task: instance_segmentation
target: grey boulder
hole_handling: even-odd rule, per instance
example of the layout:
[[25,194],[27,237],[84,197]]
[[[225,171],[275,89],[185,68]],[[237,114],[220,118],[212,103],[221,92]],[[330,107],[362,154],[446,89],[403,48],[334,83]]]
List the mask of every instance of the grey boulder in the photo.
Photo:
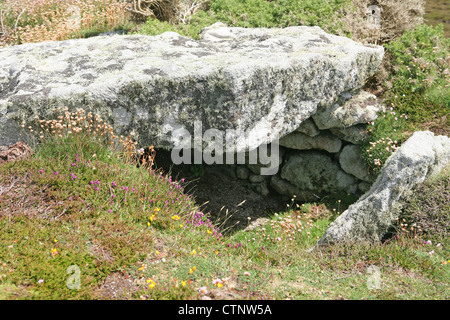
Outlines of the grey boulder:
[[157,36],[135,35],[117,35],[49,42],[29,43],[0,49],[0,145],[11,144],[22,139],[20,123],[35,117],[47,118],[55,107],[81,108],[99,115],[113,126],[117,135],[126,135],[133,131],[140,146],[153,144],[157,148],[173,149],[182,134],[195,135],[195,122],[202,123],[196,134],[202,135],[207,129],[232,130],[236,134],[224,137],[225,142],[234,146],[237,152],[253,149],[264,143],[269,143],[297,129],[303,121],[315,113],[318,105],[329,106],[337,100],[343,92],[352,92],[361,88],[367,78],[375,73],[385,52],[382,47],[364,45],[347,38],[328,34],[318,27],[297,26],[280,29],[229,28],[219,24],[204,30],[200,42],[172,32],[166,32]]
[[411,194],[416,186],[422,183],[428,178],[438,174],[450,161],[450,139],[446,136],[435,136],[432,132],[426,131],[416,132],[389,157],[373,185],[362,197],[339,216],[327,229],[318,242],[317,246],[340,242],[373,241],[380,241],[398,216],[403,204],[405,197]]

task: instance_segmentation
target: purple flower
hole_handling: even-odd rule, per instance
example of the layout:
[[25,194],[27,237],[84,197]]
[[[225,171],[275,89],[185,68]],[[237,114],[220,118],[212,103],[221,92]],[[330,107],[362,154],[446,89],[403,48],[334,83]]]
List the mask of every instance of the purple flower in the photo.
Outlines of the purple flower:
[[41,170],[39,170],[40,173],[44,173],[43,172],[42,168]]
[[112,182],[112,187],[116,187],[117,185],[115,181]]

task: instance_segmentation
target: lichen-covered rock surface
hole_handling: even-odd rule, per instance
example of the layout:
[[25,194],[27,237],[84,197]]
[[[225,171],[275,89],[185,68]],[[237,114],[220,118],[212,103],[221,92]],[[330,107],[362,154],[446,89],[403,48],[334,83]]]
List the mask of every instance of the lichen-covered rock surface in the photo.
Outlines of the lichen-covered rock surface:
[[12,144],[20,140],[20,123],[36,116],[46,118],[54,107],[82,108],[98,114],[113,125],[117,134],[127,135],[133,130],[140,145],[149,145],[169,149],[174,146],[172,132],[177,129],[185,129],[194,135],[194,121],[201,121],[203,131],[210,128],[221,130],[232,129],[238,131],[237,151],[247,150],[272,141],[296,130],[303,121],[311,117],[319,106],[332,106],[339,97],[359,90],[369,76],[375,73],[383,56],[383,48],[378,46],[365,46],[350,39],[328,34],[318,27],[299,26],[282,29],[258,29],[230,28],[214,24],[202,33],[202,40],[196,41],[169,31],[158,36],[133,35],[96,37],[85,39],[24,44],[0,49],[0,145]]
[[450,161],[450,139],[446,136],[435,136],[431,131],[416,132],[398,149],[389,157],[376,181],[362,197],[345,211],[331,224],[318,242],[318,245],[340,242],[371,241],[380,241],[398,216],[406,197],[421,183],[440,172]]

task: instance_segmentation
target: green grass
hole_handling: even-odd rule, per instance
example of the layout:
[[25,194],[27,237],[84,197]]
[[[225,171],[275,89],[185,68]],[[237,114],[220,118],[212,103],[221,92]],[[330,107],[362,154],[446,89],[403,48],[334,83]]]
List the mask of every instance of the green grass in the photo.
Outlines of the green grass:
[[[0,252],[0,285],[3,299],[105,299],[98,291],[109,276],[117,275],[124,280],[134,281],[134,289],[123,296],[129,299],[201,299],[204,295],[198,290],[204,288],[211,299],[447,299],[449,271],[447,244],[436,247],[434,242],[430,245],[405,233],[382,244],[369,244],[335,245],[320,250],[308,251],[343,207],[336,211],[322,204],[290,204],[286,211],[270,216],[266,223],[256,228],[224,234],[208,214],[201,212],[196,206],[193,198],[183,192],[183,184],[144,166],[139,167],[124,160],[117,152],[93,139],[90,144],[69,137],[58,141],[49,139],[40,144],[31,158],[3,164],[0,169],[3,192],[0,196],[0,225],[2,230]],[[376,265],[380,269],[381,287],[377,291],[368,287],[367,267]],[[70,289],[67,284],[73,274],[66,272],[71,265],[79,266],[81,284],[79,289]]]

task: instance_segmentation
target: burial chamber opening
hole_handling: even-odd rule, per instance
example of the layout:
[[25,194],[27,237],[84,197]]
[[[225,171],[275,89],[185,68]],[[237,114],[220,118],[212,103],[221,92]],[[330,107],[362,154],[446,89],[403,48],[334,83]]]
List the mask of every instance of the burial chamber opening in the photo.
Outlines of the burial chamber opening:
[[[232,232],[243,229],[259,218],[269,218],[276,213],[282,213],[288,211],[295,204],[300,204],[314,203],[318,205],[322,204],[333,214],[333,208],[338,209],[334,214],[342,212],[359,198],[360,193],[332,192],[324,192],[315,195],[314,200],[305,198],[300,194],[294,198],[287,193],[282,195],[271,182],[274,176],[269,175],[265,176],[259,175],[250,169],[253,165],[245,164],[207,164],[203,162],[199,164],[191,163],[174,164],[171,157],[171,151],[164,149],[155,149],[156,153],[154,168],[163,174],[171,177],[174,182],[183,180],[184,192],[192,196],[202,211],[211,215],[213,221],[221,225],[222,229]],[[291,156],[288,151],[287,156]],[[275,176],[279,178],[279,173]]]

